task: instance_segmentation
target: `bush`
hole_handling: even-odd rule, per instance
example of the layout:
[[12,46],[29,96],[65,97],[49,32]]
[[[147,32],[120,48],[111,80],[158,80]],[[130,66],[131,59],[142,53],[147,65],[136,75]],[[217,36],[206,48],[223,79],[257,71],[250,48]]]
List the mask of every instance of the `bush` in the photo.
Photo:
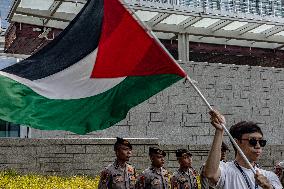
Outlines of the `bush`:
[[84,176],[63,177],[57,176],[46,176],[30,174],[28,175],[22,175],[18,174],[14,171],[8,171],[4,172],[0,172],[0,188],[3,189],[94,189],[98,188],[99,176],[95,178]]

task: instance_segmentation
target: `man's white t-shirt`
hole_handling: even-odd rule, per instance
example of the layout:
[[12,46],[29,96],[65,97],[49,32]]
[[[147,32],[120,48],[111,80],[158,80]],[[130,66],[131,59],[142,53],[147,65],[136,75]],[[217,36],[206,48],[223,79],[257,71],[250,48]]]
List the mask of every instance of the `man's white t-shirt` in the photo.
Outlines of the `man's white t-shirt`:
[[[214,188],[219,189],[248,189],[248,186],[241,172],[236,166],[233,162],[229,162],[225,163],[220,161],[220,165],[221,175],[218,182],[217,182],[216,186],[213,186]],[[270,182],[275,189],[283,189],[283,188],[276,174],[270,171],[267,171],[262,169],[256,168],[256,170],[259,170],[261,174],[262,174],[266,177],[267,177]],[[255,189],[255,181],[254,174],[251,169],[246,169],[248,168],[241,167],[244,172],[247,176],[249,182],[252,189]],[[258,189],[262,189],[262,187],[258,186]]]

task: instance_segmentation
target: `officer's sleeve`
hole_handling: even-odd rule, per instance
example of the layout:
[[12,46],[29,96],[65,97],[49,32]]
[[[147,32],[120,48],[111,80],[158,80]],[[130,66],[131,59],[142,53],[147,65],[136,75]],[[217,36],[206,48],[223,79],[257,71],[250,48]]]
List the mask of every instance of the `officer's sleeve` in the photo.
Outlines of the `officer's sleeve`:
[[101,173],[100,175],[100,179],[98,187],[98,189],[108,189],[108,187],[110,180],[111,175],[109,171],[106,169],[104,169]]
[[137,177],[136,185],[136,189],[146,189],[146,179],[144,174],[143,173],[141,174]]
[[177,179],[175,175],[174,174],[171,178],[171,189],[179,189],[178,183]]
[[225,182],[226,176],[228,173],[228,169],[229,171],[227,163],[225,163],[221,161],[219,166],[221,173],[221,174],[218,181],[216,182],[218,183],[211,183],[209,179],[208,181],[209,185],[210,186],[216,189],[222,189],[224,187],[226,180]]
[[274,172],[268,171],[267,172],[267,177],[274,189],[283,189],[283,187],[278,177]]

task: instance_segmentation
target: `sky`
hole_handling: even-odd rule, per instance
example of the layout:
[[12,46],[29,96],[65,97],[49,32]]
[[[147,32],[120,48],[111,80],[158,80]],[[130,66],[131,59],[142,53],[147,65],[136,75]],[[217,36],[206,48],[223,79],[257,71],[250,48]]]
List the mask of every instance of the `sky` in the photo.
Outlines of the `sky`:
[[8,26],[8,22],[6,20],[8,13],[10,9],[11,0],[0,0],[0,12],[1,22],[2,28],[7,28]]

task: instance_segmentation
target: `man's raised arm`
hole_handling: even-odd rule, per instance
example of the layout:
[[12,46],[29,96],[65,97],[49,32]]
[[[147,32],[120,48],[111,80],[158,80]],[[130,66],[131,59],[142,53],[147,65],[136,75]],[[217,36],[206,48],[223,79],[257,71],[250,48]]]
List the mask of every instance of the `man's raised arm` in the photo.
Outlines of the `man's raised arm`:
[[210,183],[212,183],[216,184],[219,179],[221,172],[219,166],[220,165],[221,149],[222,142],[223,140],[224,130],[221,124],[225,124],[225,118],[219,112],[214,110],[215,111],[210,111],[209,113],[211,116],[211,124],[216,128],[215,133],[212,145],[204,169],[204,176],[208,179]]

